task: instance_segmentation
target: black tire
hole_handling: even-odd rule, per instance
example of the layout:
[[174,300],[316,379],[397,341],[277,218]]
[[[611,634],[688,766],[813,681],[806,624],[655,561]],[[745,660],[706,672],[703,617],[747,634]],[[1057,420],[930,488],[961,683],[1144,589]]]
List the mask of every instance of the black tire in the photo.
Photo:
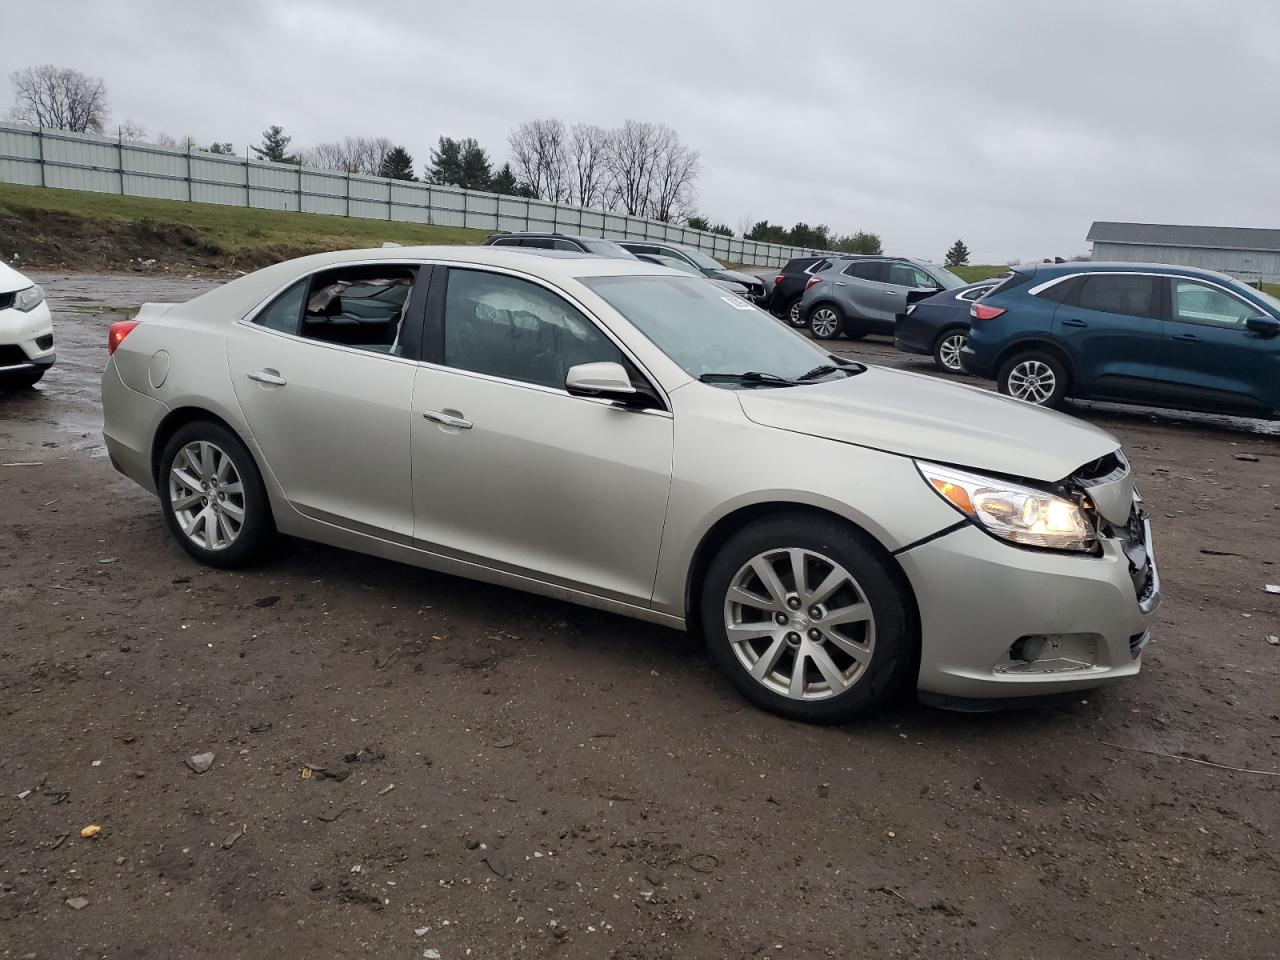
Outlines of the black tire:
[[1001,394],[1049,408],[1059,408],[1066,397],[1069,389],[1069,379],[1065,366],[1057,356],[1045,350],[1030,349],[1014,354],[1002,364],[997,377],[997,387]]
[[[958,365],[959,361],[958,347],[963,345],[967,338],[967,327],[951,327],[942,331],[935,341],[933,348],[933,359],[936,366],[940,371],[948,373],[964,373],[963,367]],[[957,337],[961,340],[953,354],[949,348],[954,345]],[[956,365],[950,365],[947,360],[954,356]]]
[[[742,529],[724,545],[709,566],[699,597],[701,621],[711,657],[742,695],[757,706],[790,719],[821,724],[839,723],[878,710],[900,689],[917,661],[918,637],[908,601],[891,572],[892,561],[882,548],[867,536],[836,519],[793,515],[764,520]],[[868,603],[874,617],[874,632],[869,659],[853,676],[853,682],[845,691],[819,699],[796,699],[754,678],[729,639],[725,613],[731,585],[753,559],[772,550],[804,549],[842,566],[856,581],[856,586],[841,587],[829,599],[842,598],[841,604],[860,601]],[[821,684],[816,662],[794,648],[790,655],[783,649],[777,664],[803,662],[808,675]],[[769,636],[752,641],[751,655],[764,657],[775,641]],[[827,640],[821,643],[832,659],[842,655]],[[766,607],[749,613],[750,622],[766,618]],[[823,577],[820,558],[808,576],[812,579]],[[786,581],[787,561],[783,561],[782,586],[793,589],[795,580]],[[844,669],[854,669],[852,659]],[[779,627],[785,637],[788,627]]]
[[[219,423],[202,420],[183,425],[169,438],[160,457],[157,484],[165,521],[175,539],[192,557],[207,565],[220,568],[233,568],[248,565],[260,556],[275,536],[276,532],[269,502],[259,471],[250,453],[238,436]],[[186,445],[199,441],[208,441],[229,458],[241,482],[243,519],[236,536],[228,546],[212,549],[198,543],[185,533],[176,513],[170,490],[170,473],[175,460]]]
[[42,378],[46,371],[46,367],[31,371],[24,371],[17,373],[7,374],[0,378],[0,389],[23,389],[34,387]]
[[[806,319],[806,325],[814,338],[821,339],[839,339],[845,329],[845,315],[839,307],[832,303],[823,302],[813,306],[808,312]],[[815,319],[818,325],[815,330]]]

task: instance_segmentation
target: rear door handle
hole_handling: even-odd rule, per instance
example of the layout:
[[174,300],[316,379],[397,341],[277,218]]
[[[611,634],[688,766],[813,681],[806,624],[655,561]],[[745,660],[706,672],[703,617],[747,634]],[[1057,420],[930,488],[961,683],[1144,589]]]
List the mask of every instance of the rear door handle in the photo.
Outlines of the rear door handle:
[[1189,333],[1173,334],[1171,339],[1184,342],[1200,342],[1201,338],[1194,334]]
[[1061,322],[1063,326],[1079,327],[1080,328],[1088,327],[1088,323],[1083,320],[1072,318],[1074,319],[1066,319]]
[[265,384],[276,386],[283,386],[287,385],[287,380],[276,373],[268,370],[249,372],[246,377],[251,380]]
[[453,427],[459,429],[472,429],[473,423],[465,418],[441,411],[424,411],[423,417],[432,422],[445,426]]

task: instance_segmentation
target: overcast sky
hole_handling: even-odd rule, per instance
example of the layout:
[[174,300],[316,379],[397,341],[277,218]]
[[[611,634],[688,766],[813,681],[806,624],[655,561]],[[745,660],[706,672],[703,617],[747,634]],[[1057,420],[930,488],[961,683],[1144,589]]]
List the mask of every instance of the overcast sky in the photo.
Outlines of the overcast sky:
[[[938,260],[957,236],[967,241],[976,263],[1083,253],[1088,225],[1095,219],[1280,227],[1280,5],[1276,0],[1129,0],[792,4],[579,0],[378,3],[225,0],[209,3],[139,0],[1,0],[0,75],[42,62],[72,67],[106,80],[113,123],[130,118],[156,133],[233,142],[240,153],[272,122],[283,125],[297,147],[350,134],[385,135],[407,146],[420,169],[438,135],[476,136],[498,161],[506,159],[506,131],[522,120],[549,116],[613,126],[629,118],[667,123],[700,153],[699,209],[736,230],[753,221],[826,223],[841,234],[863,228],[880,234],[888,252]],[[0,115],[13,105],[7,85],[0,96]]]

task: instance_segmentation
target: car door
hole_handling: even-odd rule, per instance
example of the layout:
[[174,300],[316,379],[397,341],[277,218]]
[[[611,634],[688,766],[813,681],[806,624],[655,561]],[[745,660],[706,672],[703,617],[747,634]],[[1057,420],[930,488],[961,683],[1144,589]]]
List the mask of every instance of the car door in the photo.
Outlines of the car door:
[[1052,328],[1055,339],[1067,352],[1072,365],[1073,391],[1077,396],[1124,400],[1140,400],[1151,397],[1157,373],[1162,336],[1161,317],[1162,292],[1159,277],[1138,273],[1087,273],[1077,280],[1055,311]]
[[599,361],[630,362],[617,344],[579,307],[545,284],[506,272],[468,267],[448,269],[446,285],[433,296],[427,324],[427,360],[419,367],[413,392],[412,443],[415,541],[424,549],[597,595],[643,605],[650,604],[671,479],[672,419],[668,411],[624,409],[601,400],[572,396],[564,389],[566,372],[575,364]]
[[227,362],[237,402],[267,465],[292,505],[302,514],[321,521],[405,543],[412,535],[409,434],[410,410],[416,367],[412,355],[430,270],[415,265],[378,263],[328,269],[298,280],[255,315],[234,325],[227,341]]
[[1218,284],[1189,278],[1169,277],[1170,309],[1163,328],[1156,387],[1164,398],[1189,407],[1232,413],[1267,413],[1280,408],[1280,338],[1266,336],[1248,329],[1247,318],[1267,312]]
[[867,321],[876,324],[883,320],[883,300],[887,270],[886,265],[880,261],[854,261],[844,266],[839,273],[831,278],[839,301],[848,319]]

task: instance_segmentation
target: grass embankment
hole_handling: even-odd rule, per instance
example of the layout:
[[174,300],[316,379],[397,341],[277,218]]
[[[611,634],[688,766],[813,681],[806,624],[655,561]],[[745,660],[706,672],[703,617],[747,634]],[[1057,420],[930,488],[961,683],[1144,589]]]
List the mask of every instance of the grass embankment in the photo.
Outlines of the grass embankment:
[[971,283],[1003,275],[1009,272],[1011,268],[1006,265],[965,265],[948,268],[967,283]]
[[482,242],[488,231],[150,199],[47,188],[0,185],[0,255],[19,266],[84,270],[137,268],[139,260],[155,260],[148,268],[209,272],[251,270],[285,259],[321,251],[377,246],[388,240],[403,244],[476,244]]

